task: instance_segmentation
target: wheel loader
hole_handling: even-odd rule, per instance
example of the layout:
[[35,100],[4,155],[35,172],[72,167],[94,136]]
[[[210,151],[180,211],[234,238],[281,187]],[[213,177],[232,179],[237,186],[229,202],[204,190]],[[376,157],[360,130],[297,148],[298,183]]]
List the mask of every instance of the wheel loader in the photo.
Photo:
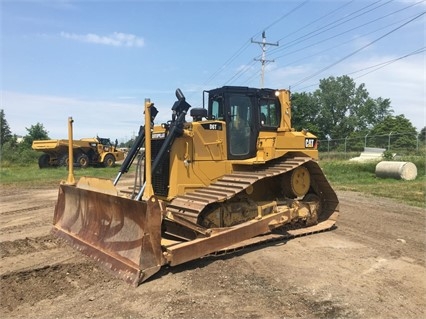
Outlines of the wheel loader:
[[[337,197],[318,164],[317,137],[305,130],[298,132],[291,127],[290,91],[284,89],[274,90],[232,86],[226,86],[203,92],[203,107],[191,108],[180,89],[175,90],[177,99],[171,110],[171,120],[160,125],[153,125],[158,110],[148,98],[145,102],[145,120],[134,143],[114,180],[84,177],[75,182],[71,165],[67,180],[61,183],[54,215],[52,232],[95,260],[116,276],[137,287],[165,266],[173,266],[214,254],[229,252],[262,242],[285,239],[332,229],[337,219],[339,202]],[[120,182],[133,163],[138,177],[131,188],[120,188]],[[72,120],[68,131],[72,137]],[[144,147],[144,157],[138,156]]]

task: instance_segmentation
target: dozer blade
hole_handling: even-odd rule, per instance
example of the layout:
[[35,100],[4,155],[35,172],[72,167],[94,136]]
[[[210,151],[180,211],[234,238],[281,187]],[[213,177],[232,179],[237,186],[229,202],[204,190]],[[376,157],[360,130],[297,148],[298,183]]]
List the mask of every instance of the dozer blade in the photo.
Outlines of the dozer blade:
[[55,208],[52,234],[62,238],[79,250],[97,261],[116,276],[135,286],[139,284],[157,272],[164,263],[161,248],[161,210],[158,202],[154,196],[147,201],[137,201],[113,195],[108,191],[90,190],[90,183],[80,186],[60,185],[57,204]]

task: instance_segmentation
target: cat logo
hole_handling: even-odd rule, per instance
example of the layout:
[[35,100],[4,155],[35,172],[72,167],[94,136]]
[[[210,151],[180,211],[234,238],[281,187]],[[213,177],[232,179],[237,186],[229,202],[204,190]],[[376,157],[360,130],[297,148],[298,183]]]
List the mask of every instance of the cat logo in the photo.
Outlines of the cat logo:
[[312,138],[306,138],[305,141],[305,148],[313,148],[315,147],[315,143],[316,139]]

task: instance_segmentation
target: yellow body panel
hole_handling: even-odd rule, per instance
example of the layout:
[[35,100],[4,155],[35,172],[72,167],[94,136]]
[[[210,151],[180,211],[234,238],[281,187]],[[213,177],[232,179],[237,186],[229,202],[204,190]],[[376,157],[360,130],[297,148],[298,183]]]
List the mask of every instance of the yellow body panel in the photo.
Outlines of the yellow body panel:
[[226,154],[225,131],[205,131],[208,133],[203,136],[202,127],[197,123],[192,123],[192,125],[185,130],[184,135],[175,141],[170,153],[170,172],[169,199],[188,192],[189,191],[203,186],[207,186],[225,174],[231,172],[231,164],[226,159]]
[[[273,159],[281,157],[289,153],[293,153],[297,156],[306,156],[314,159],[318,159],[318,149],[306,148],[306,138],[312,139],[316,137],[310,133],[297,132],[293,131],[260,131],[257,141],[257,152],[256,157],[244,160],[227,160],[226,152],[227,148],[226,141],[226,124],[222,122],[223,130],[205,130],[199,122],[187,123],[182,137],[176,139],[170,153],[170,179],[169,190],[167,200],[170,200],[179,195],[183,195],[188,192],[201,187],[209,185],[225,175],[233,172],[233,165],[237,164],[246,165],[250,165],[264,163]],[[164,133],[164,129],[156,127],[153,134],[160,134]],[[201,123],[207,125],[218,123],[217,121],[205,121]]]
[[[227,147],[225,134],[226,130],[226,126],[225,122],[221,122],[223,129],[221,130],[205,130],[199,122],[194,122],[189,125],[187,131],[185,132],[187,136],[192,137],[193,143],[197,146],[203,146],[201,147],[196,147],[196,153],[193,154],[193,157],[201,161],[206,160],[212,161],[226,160],[226,147]],[[217,125],[218,121],[205,121],[202,125]]]
[[290,91],[286,90],[282,89],[284,90],[279,90],[277,94],[281,104],[281,109],[282,113],[281,117],[280,126],[277,131],[290,131],[292,130],[291,117],[291,110],[290,95]]

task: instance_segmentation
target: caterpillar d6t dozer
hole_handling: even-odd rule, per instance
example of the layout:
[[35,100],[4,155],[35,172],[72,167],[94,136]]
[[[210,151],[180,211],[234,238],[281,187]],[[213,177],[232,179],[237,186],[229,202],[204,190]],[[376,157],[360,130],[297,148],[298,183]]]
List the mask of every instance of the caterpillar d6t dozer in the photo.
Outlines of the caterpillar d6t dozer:
[[[76,184],[70,165],[68,180],[60,185],[58,200],[55,208],[53,233],[66,240],[79,250],[92,257],[115,275],[136,286],[157,272],[164,265],[173,266],[219,252],[225,252],[265,241],[283,239],[317,232],[333,228],[338,214],[338,198],[318,165],[317,137],[306,131],[298,132],[291,127],[290,91],[284,90],[260,89],[228,86],[203,92],[203,108],[192,108],[189,114],[191,121],[184,120],[190,108],[180,89],[176,91],[177,101],[173,104],[171,120],[161,125],[153,125],[157,109],[149,100],[145,100],[145,123],[121,167],[115,181],[83,177]],[[137,158],[135,186],[120,189],[120,180]],[[145,157],[138,156],[143,146]]]

